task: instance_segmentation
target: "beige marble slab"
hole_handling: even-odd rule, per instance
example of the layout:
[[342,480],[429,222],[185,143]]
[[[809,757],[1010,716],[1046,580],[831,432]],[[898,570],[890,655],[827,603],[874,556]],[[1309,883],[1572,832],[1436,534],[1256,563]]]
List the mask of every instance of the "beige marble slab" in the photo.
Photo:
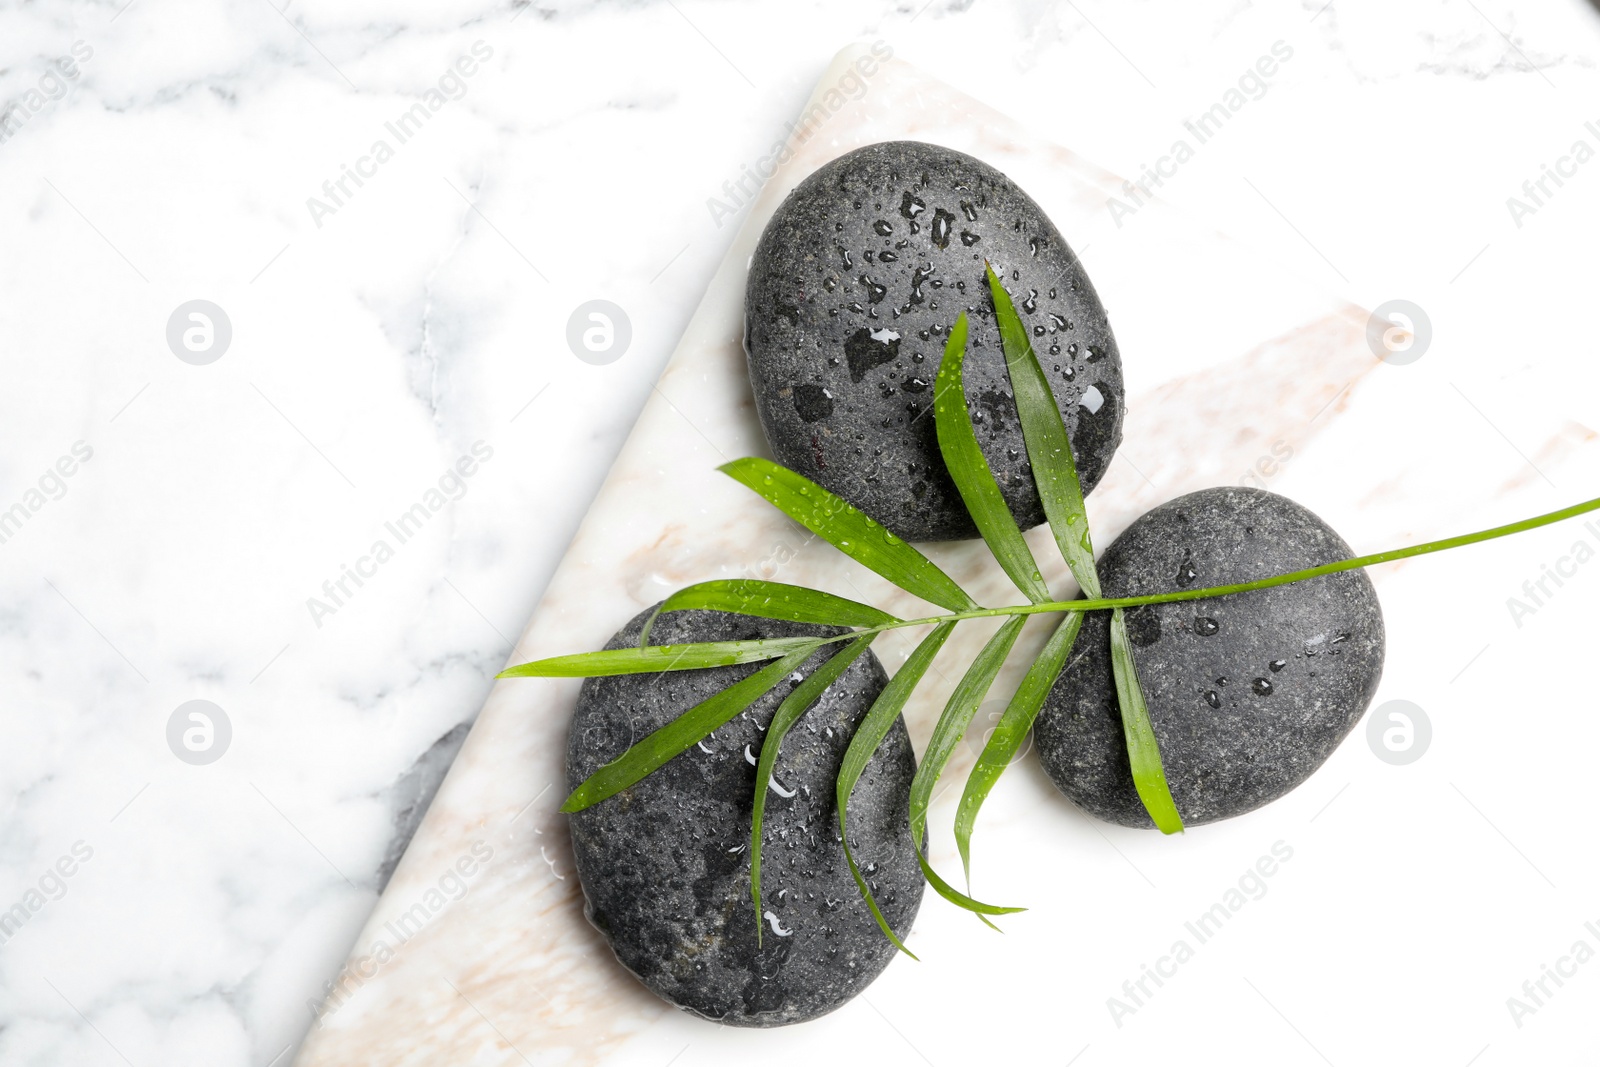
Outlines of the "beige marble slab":
[[[1199,487],[1275,475],[1275,457],[1304,455],[1360,392],[1359,379],[1378,365],[1363,340],[1367,313],[1254,257],[1157,201],[1115,226],[1106,209],[1107,197],[1126,195],[1122,180],[1061,147],[1037,141],[1001,114],[897,59],[881,63],[854,99],[849,71],[870,49],[863,45],[839,53],[811,101],[829,114],[762,190],[514,652],[512,662],[598,647],[636,611],[691,581],[746,575],[815,585],[905,611],[911,599],[820,545],[713,468],[729,458],[765,451],[748,390],[740,341],[745,267],[765,221],[790,188],[822,163],[859,145],[892,138],[926,139],[972,153],[1005,170],[1039,201],[1078,251],[1110,311],[1126,367],[1129,400],[1124,449],[1089,505],[1101,546],[1148,506]],[[983,970],[989,944],[929,893],[911,942],[930,964],[897,960],[865,997],[823,1020],[777,1033],[723,1029],[669,1010],[622,970],[584,919],[558,806],[566,728],[578,682],[550,680],[499,682],[361,937],[336,990],[295,1061],[301,1066],[645,1063],[787,1062],[869,1046],[877,1063],[923,1062],[917,1041],[962,1017],[965,977]],[[1035,880],[1073,869],[1065,842],[1032,866],[996,863],[980,886],[988,899],[1032,899],[1031,959],[1070,950],[1073,936]],[[997,789],[980,831],[1038,839],[1085,822],[1024,763]],[[933,546],[929,553],[982,600],[1000,604],[1015,597],[979,545]],[[954,678],[937,674],[906,712],[919,749]],[[936,863],[955,867],[947,829],[956,798],[945,792],[933,809]],[[988,632],[977,624],[956,634],[941,663],[964,663]],[[914,640],[902,633],[876,647],[892,671]],[[1041,562],[1056,557],[1043,528],[1029,535]],[[1073,589],[1057,562],[1045,575],[1059,594]],[[947,775],[959,782],[972,758],[963,747]],[[1029,981],[1013,962],[994,982]]]

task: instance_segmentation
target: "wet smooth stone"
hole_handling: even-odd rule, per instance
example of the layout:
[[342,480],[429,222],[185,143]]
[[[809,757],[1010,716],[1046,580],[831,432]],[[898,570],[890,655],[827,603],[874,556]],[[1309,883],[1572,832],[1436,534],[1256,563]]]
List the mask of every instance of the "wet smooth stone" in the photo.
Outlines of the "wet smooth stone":
[[[1170,788],[1185,823],[1190,827],[1246,813],[1283,796],[1309,778],[1359,721],[1378,687],[1384,656],[1384,627],[1378,598],[1365,571],[1351,571],[1231,596],[1134,608],[1127,615],[1129,636]],[[1180,497],[1138,518],[1106,551],[1097,565],[1106,597],[1132,596],[1245,582],[1353,556],[1349,546],[1319,517],[1287,498],[1252,488],[1215,488]],[[1134,789],[1109,660],[1109,613],[1099,612],[1085,620],[1069,669],[1055,684],[1035,725],[1035,744],[1042,766],[1061,791],[1085,811],[1111,822],[1134,827],[1153,826]]]
[[1039,206],[1003,173],[966,154],[920,142],[885,142],[855,150],[827,164],[798,185],[770,219],[753,256],[746,291],[745,344],[756,409],[777,461],[831,489],[909,541],[973,538],[977,531],[939,457],[931,392],[950,326],[964,310],[971,320],[965,382],[981,447],[1020,526],[1030,528],[1045,520],[1025,451],[985,275],[986,257],[1011,293],[1064,416],[1085,492],[1100,481],[1120,441],[1124,404],[1121,360],[1103,308],[1076,256]]
[[[764,817],[761,915],[751,904],[748,848],[755,773],[765,729],[795,676],[715,733],[628,789],[570,817],[571,838],[589,920],[606,937],[620,962],[656,994],[690,1013],[736,1026],[772,1027],[814,1019],[843,1005],[873,981],[897,952],[878,927],[851,877],[838,836],[833,782],[855,727],[887,681],[881,665],[869,651],[850,666],[784,739]],[[753,665],[585,680],[569,732],[566,779],[570,790],[633,743],[760,666]],[[848,810],[851,847],[892,927],[904,937],[919,910],[923,881],[909,832],[907,798],[916,763],[904,723],[897,718],[856,787]],[[826,628],[703,611],[662,614],[651,631],[652,644],[826,634]],[[633,619],[606,647],[636,646],[648,611]],[[821,652],[804,666],[807,673],[824,658]],[[764,924],[762,947],[757,947],[757,922]]]

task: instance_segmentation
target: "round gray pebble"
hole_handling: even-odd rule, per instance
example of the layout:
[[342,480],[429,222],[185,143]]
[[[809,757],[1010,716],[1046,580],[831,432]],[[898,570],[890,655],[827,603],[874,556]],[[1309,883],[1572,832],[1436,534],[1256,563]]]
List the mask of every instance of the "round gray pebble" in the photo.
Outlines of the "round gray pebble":
[[[630,788],[570,817],[571,836],[589,921],[606,937],[620,962],[660,997],[695,1015],[736,1026],[772,1027],[814,1019],[843,1005],[873,981],[897,951],[878,927],[853,881],[837,833],[834,780],[856,726],[887,681],[883,667],[869,651],[852,664],[784,738],[764,816],[761,915],[751,904],[748,848],[756,767],[766,726],[792,684],[784,683],[744,713]],[[566,760],[569,790],[633,743],[762,665],[588,679],[584,682],[570,730]],[[897,719],[855,788],[849,810],[850,845],[887,919],[902,937],[910,930],[924,883],[909,832],[907,797],[916,762],[904,723]],[[663,613],[651,631],[652,644],[826,634],[826,628],[706,611]],[[606,647],[636,646],[648,611],[633,619]],[[821,651],[803,669],[808,672],[824,660]],[[757,948],[757,922],[764,924],[762,946]]]
[[776,460],[825,486],[910,541],[973,538],[977,531],[939,457],[931,392],[950,327],[964,310],[971,320],[965,378],[979,441],[1013,514],[1025,530],[1045,520],[1023,443],[984,269],[987,258],[1012,295],[1065,418],[1085,493],[1100,481],[1120,441],[1124,404],[1120,357],[1100,301],[1074,253],[1038,205],[1002,173],[969,155],[909,140],[868,145],[832,161],[800,183],[768,222],[750,265],[745,306],[745,345],[757,412]]
[[[1376,691],[1383,667],[1384,629],[1377,595],[1364,571],[1350,571],[1268,589],[1204,600],[1145,606],[1127,612],[1129,636],[1172,795],[1187,826],[1199,825],[1247,813],[1289,793],[1321,765],[1357,723]],[[1105,596],[1133,596],[1248,581],[1348,558],[1354,553],[1319,517],[1287,498],[1250,488],[1214,488],[1179,497],[1141,516],[1106,551],[1097,565]],[[1043,767],[1061,791],[1091,815],[1134,828],[1154,825],[1134,790],[1109,659],[1109,612],[1096,612],[1084,622],[1070,666],[1053,688],[1035,725],[1035,743]]]

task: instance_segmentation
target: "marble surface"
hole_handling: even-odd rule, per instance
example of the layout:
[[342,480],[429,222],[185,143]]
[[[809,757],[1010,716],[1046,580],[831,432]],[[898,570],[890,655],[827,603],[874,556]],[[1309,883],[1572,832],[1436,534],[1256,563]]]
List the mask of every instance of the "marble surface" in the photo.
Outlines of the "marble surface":
[[[1011,171],[1053,215],[1094,274],[1125,352],[1132,401],[1124,457],[1090,506],[1102,542],[1143,509],[1188,487],[1258,478],[1314,508],[1365,550],[1500,522],[1593,495],[1600,414],[1589,321],[1596,175],[1574,142],[1592,145],[1600,16],[1588,5],[1105,4],[717,5],[170,5],[138,0],[0,12],[6,390],[0,507],[26,510],[0,546],[5,599],[0,909],[23,908],[0,944],[0,1061],[14,1063],[713,1063],[763,1052],[757,1041],[666,1012],[632,986],[581,923],[553,807],[560,684],[490,685],[506,659],[598,643],[628,612],[677,584],[755,566],[896,602],[863,574],[841,571],[709,472],[719,456],[759,448],[733,377],[684,356],[734,350],[715,296],[736,287],[743,243],[791,170],[752,199],[732,188],[781,139],[842,41],[862,35],[949,82],[870,81],[826,138],[934,129]],[[1431,746],[1407,767],[1378,760],[1362,728],[1305,788],[1260,813],[1168,842],[1084,820],[1024,762],[990,800],[977,843],[976,886],[1032,906],[1003,939],[932,900],[912,936],[924,964],[898,961],[858,1004],[780,1037],[787,1057],[869,1047],[880,1062],[957,1063],[991,1051],[1107,1064],[1186,1054],[1251,1062],[1575,1062],[1600,972],[1573,961],[1576,941],[1600,948],[1599,870],[1579,822],[1596,730],[1582,665],[1594,634],[1585,592],[1600,531],[1577,524],[1376,573],[1392,643],[1380,701],[1411,700],[1432,720]],[[1379,365],[1365,348],[1366,308],[1398,298],[1426,308],[1434,337],[1415,364]],[[573,309],[598,297],[625,307],[631,347],[605,367],[575,359],[564,336]],[[202,367],[177,359],[166,337],[175,308],[198,298],[222,307],[233,327],[227,352]],[[174,709],[197,698],[223,708],[232,736],[215,763],[186,763]],[[394,922],[405,945],[330,1014],[324,987]],[[1244,904],[1158,987],[1141,968],[1167,967],[1186,926],[1237,888]],[[1243,100],[1219,133],[1175,164],[1173,143],[1235,87]],[[1165,169],[1158,203],[1114,213],[1107,202],[1147,168]],[[409,852],[395,863],[474,716],[480,720]],[[1239,79],[1281,40],[1294,50],[1262,87]],[[958,548],[942,556],[965,579],[977,562]]]

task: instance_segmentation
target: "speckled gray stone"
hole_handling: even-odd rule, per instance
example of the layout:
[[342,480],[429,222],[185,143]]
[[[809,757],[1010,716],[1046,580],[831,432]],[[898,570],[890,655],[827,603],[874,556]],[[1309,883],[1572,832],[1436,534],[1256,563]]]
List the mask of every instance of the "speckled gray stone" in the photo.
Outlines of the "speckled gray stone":
[[777,461],[826,486],[910,541],[976,537],[976,529],[938,455],[931,390],[950,327],[963,310],[969,313],[970,331],[965,376],[981,446],[1020,525],[1029,529],[1045,519],[1028,465],[984,272],[986,256],[1011,292],[1066,419],[1085,492],[1100,481],[1120,441],[1125,397],[1119,355],[1102,306],[1077,258],[1042,210],[1004,174],[966,154],[919,142],[885,142],[855,150],[827,164],[798,185],[769,221],[752,258],[746,294],[745,344],[756,409]]
[[[1127,612],[1129,635],[1172,794],[1186,825],[1194,826],[1247,813],[1290,792],[1318,768],[1358,722],[1378,686],[1384,654],[1384,628],[1378,599],[1365,571],[1352,571],[1228,597],[1141,607]],[[1214,488],[1177,498],[1141,516],[1109,548],[1097,565],[1105,596],[1130,596],[1248,581],[1351,557],[1349,546],[1318,517],[1288,498],[1251,488]],[[1056,682],[1035,725],[1035,743],[1043,767],[1062,792],[1091,815],[1132,827],[1153,826],[1133,787],[1109,660],[1109,612],[1086,619],[1068,671]]]
[[[662,998],[696,1015],[738,1026],[769,1027],[810,1020],[841,1006],[874,980],[896,952],[868,911],[848,868],[838,837],[833,781],[857,724],[887,681],[883,668],[869,651],[850,666],[784,739],[764,818],[761,920],[751,902],[748,847],[756,767],[765,728],[790,685],[786,683],[715,733],[634,786],[570,818],[571,838],[589,920],[606,937],[621,963]],[[849,811],[850,844],[890,924],[904,937],[918,910],[924,884],[909,833],[907,798],[916,763],[904,722],[897,719],[855,788]],[[569,789],[642,737],[761,665],[590,679],[583,686],[568,738],[567,775]],[[653,644],[827,634],[825,628],[712,612],[664,613],[652,629]],[[637,617],[606,646],[611,649],[636,644],[647,612]],[[765,922],[762,948],[756,944],[756,922]],[[821,652],[804,669],[822,662]]]

